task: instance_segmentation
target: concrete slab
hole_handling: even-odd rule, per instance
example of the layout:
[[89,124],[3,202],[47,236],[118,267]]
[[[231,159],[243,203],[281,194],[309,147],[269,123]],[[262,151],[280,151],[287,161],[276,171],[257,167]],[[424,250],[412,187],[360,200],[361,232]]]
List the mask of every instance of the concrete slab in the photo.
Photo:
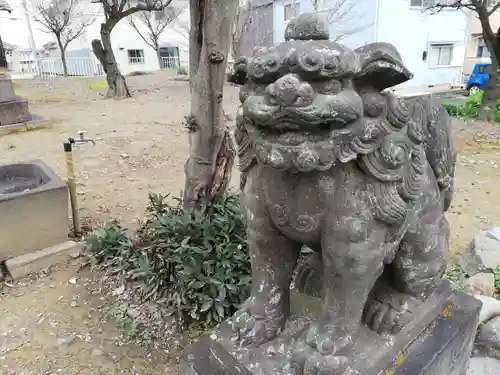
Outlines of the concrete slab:
[[66,261],[79,255],[83,247],[83,242],[67,241],[60,244],[13,258],[10,259],[5,262],[5,266],[14,280],[22,278],[32,273]]
[[0,136],[3,136],[9,134],[40,129],[44,129],[51,128],[52,124],[47,120],[40,116],[33,114],[32,116],[32,120],[30,121],[7,125],[0,125]]
[[68,240],[69,226],[69,204],[67,183],[41,160],[32,160],[6,165],[0,165],[0,226],[2,230],[0,238],[0,261],[14,258],[41,249],[61,243]]

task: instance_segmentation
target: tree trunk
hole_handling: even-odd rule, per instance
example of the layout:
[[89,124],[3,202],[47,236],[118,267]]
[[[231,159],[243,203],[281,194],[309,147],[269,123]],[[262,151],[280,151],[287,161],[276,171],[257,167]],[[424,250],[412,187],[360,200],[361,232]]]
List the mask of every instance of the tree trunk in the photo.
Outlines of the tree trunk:
[[187,119],[187,124],[190,131],[189,136],[190,154],[185,166],[186,177],[184,195],[184,204],[186,208],[199,208],[204,205],[210,205],[216,202],[224,193],[230,181],[235,155],[235,149],[234,142],[224,120],[222,105],[224,83],[232,29],[238,4],[238,0],[190,0],[191,27],[190,32],[190,72],[191,112]]
[[60,50],[62,66],[63,66],[63,71],[64,77],[67,77],[68,75],[67,63],[66,59],[65,52],[66,47],[64,46],[63,45],[60,34],[56,33],[55,35]]
[[163,70],[164,69],[162,57],[161,57],[159,49],[156,50],[156,51],[159,67],[160,70]]
[[101,40],[96,39],[92,41],[92,48],[94,53],[100,62],[105,72],[108,85],[108,91],[105,97],[120,98],[131,97],[125,78],[119,70],[111,44],[111,31],[116,24],[113,20],[108,22],[101,24],[101,32],[100,30]]
[[500,29],[498,29],[496,35],[492,30],[486,8],[482,8],[477,11],[479,20],[482,28],[482,35],[487,47],[490,52],[492,62],[491,67],[491,75],[489,80],[483,93],[482,105],[479,114],[479,119],[486,121],[490,121],[494,120],[496,109],[496,104],[500,96]]
[[500,66],[498,61],[492,57],[491,75],[489,80],[483,93],[482,102],[482,106],[479,113],[479,119],[486,121],[495,121],[495,115],[497,102],[500,97]]
[[2,70],[6,70],[8,69],[8,65],[2,39],[0,38],[0,72],[1,74]]

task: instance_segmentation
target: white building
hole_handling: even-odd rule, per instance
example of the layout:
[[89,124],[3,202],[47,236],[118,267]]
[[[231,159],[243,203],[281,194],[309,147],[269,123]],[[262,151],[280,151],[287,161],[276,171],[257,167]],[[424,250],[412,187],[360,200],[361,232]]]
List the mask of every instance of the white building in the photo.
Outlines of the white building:
[[[355,0],[351,1],[347,0],[343,2],[347,5],[357,2],[345,20],[333,19],[330,24],[331,36],[349,34],[354,30],[358,31],[341,39],[340,42],[350,47],[355,48],[367,43],[376,42],[387,42],[393,44],[401,54],[405,64],[415,76],[412,80],[403,84],[408,87],[461,82],[464,59],[468,17],[465,12],[453,10],[445,10],[433,15],[427,13],[422,10],[435,0]],[[282,41],[287,22],[297,14],[314,10],[312,0],[275,0],[273,4],[273,26],[275,43]],[[338,0],[320,0],[319,9],[330,9],[336,4]]]
[[[136,71],[149,72],[161,69],[156,53],[129,24],[127,19],[122,19],[114,28],[111,35],[113,50],[122,74],[126,74]],[[86,16],[95,15],[95,20],[79,38],[70,43],[66,52],[69,74],[75,74],[82,71],[82,64],[87,66],[84,70],[94,71],[99,68],[91,49],[91,40],[100,38],[100,25],[105,19],[99,4],[92,4],[90,0],[84,11]],[[188,44],[189,12],[187,8],[175,21],[167,27],[160,38],[160,55],[165,56],[164,63],[168,67],[176,68],[180,66],[187,68],[188,64]],[[24,55],[32,50],[26,19],[20,0],[10,0],[13,11],[9,17],[0,18],[0,32],[5,42],[18,46],[19,51],[25,51]],[[56,49],[39,54],[39,58],[46,61],[40,61],[41,69],[62,72],[62,65],[57,60],[60,51]],[[55,40],[53,35],[44,31],[43,26],[33,20],[33,16],[29,16],[31,23],[36,46],[39,50],[44,45]],[[137,21],[138,28],[143,27],[142,23]],[[31,52],[31,59],[24,59],[28,62],[34,60]],[[30,8],[34,8],[33,3],[29,3]],[[33,14],[33,9],[28,12]]]

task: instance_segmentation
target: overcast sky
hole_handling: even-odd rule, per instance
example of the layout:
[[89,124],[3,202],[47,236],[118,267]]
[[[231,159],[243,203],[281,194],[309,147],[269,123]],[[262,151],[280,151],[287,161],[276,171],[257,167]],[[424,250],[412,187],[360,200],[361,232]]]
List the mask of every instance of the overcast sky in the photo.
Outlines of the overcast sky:
[[[0,15],[0,33],[3,41],[16,45],[22,48],[29,48],[29,34],[23,8],[22,8],[20,0],[9,0],[8,2],[13,9],[13,13],[1,12]],[[44,44],[51,40],[51,35],[43,32],[39,30],[39,26],[32,20],[31,22],[36,45],[38,49]]]

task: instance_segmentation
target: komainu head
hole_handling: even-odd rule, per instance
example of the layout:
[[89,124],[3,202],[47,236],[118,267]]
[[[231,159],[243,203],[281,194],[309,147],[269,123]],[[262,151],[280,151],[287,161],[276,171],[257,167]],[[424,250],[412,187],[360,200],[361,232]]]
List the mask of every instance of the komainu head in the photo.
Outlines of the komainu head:
[[353,50],[329,40],[328,28],[316,14],[304,14],[290,22],[285,32],[285,42],[269,48],[257,48],[251,58],[242,57],[236,60],[230,80],[242,85],[240,96],[241,106],[238,115],[238,127],[240,131],[247,133],[258,161],[279,169],[294,169],[300,171],[323,170],[331,168],[336,161],[346,162],[355,158],[357,154],[370,151],[378,140],[386,134],[385,128],[392,128],[409,117],[408,111],[403,102],[380,91],[413,78],[402,62],[401,57],[393,46],[385,43],[375,43]]

